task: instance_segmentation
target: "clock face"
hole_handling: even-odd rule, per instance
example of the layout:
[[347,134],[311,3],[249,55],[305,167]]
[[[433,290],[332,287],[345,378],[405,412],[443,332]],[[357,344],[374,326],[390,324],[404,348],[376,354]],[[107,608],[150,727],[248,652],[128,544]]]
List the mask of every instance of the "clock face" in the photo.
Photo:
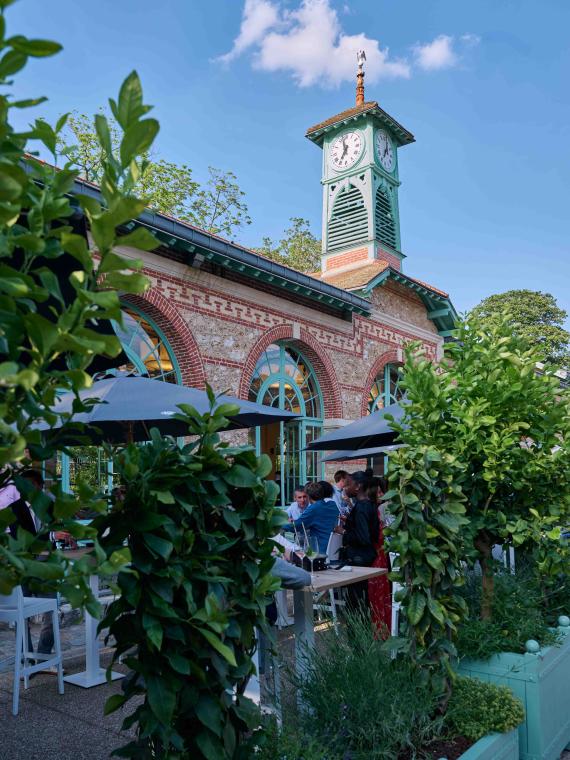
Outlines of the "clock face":
[[358,159],[361,154],[363,146],[363,141],[361,135],[357,132],[346,132],[336,138],[332,144],[330,151],[331,160],[333,167],[337,170],[342,170],[350,168]]
[[388,134],[383,130],[379,130],[376,134],[376,150],[378,159],[381,165],[386,171],[390,172],[394,169],[395,163],[395,157],[393,148]]

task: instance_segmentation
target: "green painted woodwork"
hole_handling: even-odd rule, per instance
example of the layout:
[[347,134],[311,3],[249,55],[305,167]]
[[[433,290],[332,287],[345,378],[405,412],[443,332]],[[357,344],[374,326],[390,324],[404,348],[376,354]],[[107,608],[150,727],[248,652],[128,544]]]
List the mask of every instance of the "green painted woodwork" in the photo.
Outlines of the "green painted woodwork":
[[464,753],[460,756],[459,760],[518,760],[519,756],[519,738],[517,728],[507,733],[502,734],[496,733],[490,734],[480,739]]
[[351,247],[366,239],[368,235],[368,215],[363,194],[360,189],[349,184],[336,195],[327,229],[327,238],[326,247],[328,252]]
[[526,719],[518,729],[521,760],[558,760],[561,752],[570,741],[570,626],[558,626],[562,641],[561,646],[547,647],[536,653],[504,653],[494,656],[487,661],[463,660],[457,670],[462,674],[489,682],[509,686],[514,694],[521,699],[525,708]]
[[[320,387],[313,369],[304,356],[288,344],[280,342],[269,346],[258,360],[253,373],[248,396],[249,400],[289,411],[299,415],[298,419],[286,424],[281,423],[274,454],[275,469],[280,478],[282,504],[289,504],[293,499],[294,488],[299,484],[321,479],[322,469],[318,452],[305,451],[308,444],[321,435],[324,412],[324,406]],[[257,427],[255,438],[257,453],[261,453],[261,432]]]
[[400,400],[404,395],[399,386],[400,377],[398,365],[388,363],[376,378],[371,389],[368,402],[368,414],[372,413]]
[[[274,262],[269,262],[253,252],[239,248],[239,252],[248,253],[252,263],[245,263],[228,255],[223,254],[208,247],[190,243],[181,238],[156,230],[150,227],[161,244],[169,248],[178,259],[182,255],[185,262],[192,266],[194,262],[206,261],[231,273],[236,272],[246,277],[278,287],[291,294],[299,294],[316,303],[323,303],[333,309],[343,312],[369,315],[371,309],[364,300],[359,298],[358,302],[347,298],[346,292],[298,272],[293,272],[285,267]],[[269,271],[257,265],[260,261],[269,266]],[[227,243],[228,251],[234,244]],[[146,226],[137,224],[132,226]]]
[[[381,246],[402,260],[398,198],[399,176],[398,169],[397,148],[402,144],[394,130],[394,126],[379,122],[374,113],[370,111],[359,115],[358,122],[347,127],[342,123],[329,128],[320,144],[323,149],[323,255],[362,246],[368,246],[370,260],[376,257],[376,248]],[[349,131],[357,131],[361,137],[363,148],[357,162],[352,166],[340,171],[336,170],[330,158],[331,147],[336,139]],[[376,134],[380,129],[388,134],[394,154],[394,168],[388,172],[382,166],[378,158],[376,148]]]

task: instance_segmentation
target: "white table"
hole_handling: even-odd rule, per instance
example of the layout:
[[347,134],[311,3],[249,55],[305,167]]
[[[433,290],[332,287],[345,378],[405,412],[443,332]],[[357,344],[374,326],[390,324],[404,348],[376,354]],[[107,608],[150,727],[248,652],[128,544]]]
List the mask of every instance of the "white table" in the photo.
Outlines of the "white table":
[[[107,683],[107,677],[106,670],[100,666],[99,641],[97,631],[99,620],[95,618],[85,611],[85,634],[86,666],[84,671],[64,677],[64,681],[85,688],[89,688]],[[89,578],[89,585],[95,599],[99,597],[99,577],[92,574]],[[66,552],[65,556],[70,559],[79,559],[91,549],[79,549]],[[112,671],[110,680],[117,680],[124,677],[124,674]]]
[[300,674],[305,670],[307,658],[314,647],[314,633],[313,594],[347,586],[359,582],[371,579],[388,573],[387,569],[364,567],[351,567],[350,570],[327,570],[314,573],[311,585],[299,590],[294,590],[294,621],[296,669]]

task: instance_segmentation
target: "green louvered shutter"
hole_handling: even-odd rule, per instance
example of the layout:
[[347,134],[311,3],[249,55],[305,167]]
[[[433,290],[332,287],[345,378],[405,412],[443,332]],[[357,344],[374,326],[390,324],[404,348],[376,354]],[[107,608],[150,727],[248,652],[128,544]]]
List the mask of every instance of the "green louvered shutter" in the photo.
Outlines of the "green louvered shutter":
[[382,188],[378,188],[376,194],[375,213],[376,235],[379,240],[392,248],[396,249],[396,234],[393,214],[390,200],[386,192]]
[[367,213],[363,197],[358,188],[351,185],[346,189],[340,192],[335,201],[328,227],[327,251],[331,251],[343,248],[368,240],[368,224]]

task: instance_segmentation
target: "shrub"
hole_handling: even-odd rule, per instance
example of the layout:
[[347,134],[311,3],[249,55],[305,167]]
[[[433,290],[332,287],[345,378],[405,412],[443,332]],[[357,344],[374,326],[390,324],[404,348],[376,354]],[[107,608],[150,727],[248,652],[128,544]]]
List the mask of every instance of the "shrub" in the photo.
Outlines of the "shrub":
[[442,720],[437,716],[437,699],[419,668],[406,658],[391,659],[389,650],[384,642],[376,637],[370,620],[367,616],[349,615],[346,626],[337,635],[332,631],[323,632],[319,639],[317,648],[306,663],[306,671],[303,677],[293,677],[293,682],[305,705],[303,724],[308,734],[318,740],[320,746],[327,750],[327,757],[334,758],[336,752],[342,751],[341,757],[349,757],[353,760],[393,760],[404,748],[414,752],[439,733]]
[[[62,50],[58,43],[7,33],[6,12],[12,0],[0,0],[0,271],[0,488],[13,477],[44,527],[36,538],[22,529],[14,539],[4,529],[14,520],[10,509],[0,511],[0,593],[5,594],[24,581],[29,588],[56,586],[75,605],[85,604],[94,615],[99,610],[87,583],[87,574],[98,569],[96,550],[89,559],[69,565],[63,554],[52,549],[49,531],[67,530],[78,538],[90,537],[97,545],[96,532],[72,519],[82,504],[89,503],[96,510],[105,510],[105,501],[97,500],[93,491],[85,487],[74,497],[54,488],[55,502],[17,477],[17,463],[47,462],[61,449],[69,427],[66,423],[46,442],[36,425],[54,426],[58,419],[52,410],[58,393],[65,391],[77,392],[91,385],[91,373],[109,366],[120,351],[120,341],[111,331],[110,320],[121,320],[119,292],[141,294],[149,283],[140,273],[128,271],[141,268],[143,263],[125,259],[113,251],[120,244],[151,250],[158,242],[147,232],[138,231],[126,237],[118,235],[120,226],[143,211],[145,204],[131,196],[131,179],[140,173],[143,158],[159,128],[157,120],[142,117],[147,113],[138,76],[133,72],[122,85],[117,102],[121,114],[121,157],[112,167],[106,164],[102,178],[103,205],[91,197],[77,195],[73,204],[70,198],[78,174],[60,155],[57,141],[68,117],[62,116],[54,127],[41,118],[13,117],[18,110],[39,106],[46,98],[29,98],[13,81],[31,58],[44,58]],[[98,146],[104,151],[106,121],[98,116]],[[34,159],[39,146],[54,166]],[[88,228],[99,259],[93,258],[86,232]],[[22,132],[15,129],[14,122],[34,122]],[[83,411],[78,398],[73,411]],[[39,554],[50,556],[38,563]]]
[[295,729],[289,730],[280,730],[274,717],[262,721],[262,728],[257,734],[255,742],[256,745],[253,756],[257,760],[338,760],[343,756],[341,750],[331,755],[331,751],[322,747],[319,741]]
[[504,733],[510,731],[519,725],[524,719],[524,709],[520,700],[516,698],[508,687],[496,685],[465,677],[458,677],[453,689],[446,716],[446,725],[450,733],[459,736],[464,736],[475,741],[488,734],[494,732]]
[[125,499],[114,503],[110,514],[95,520],[104,550],[109,556],[127,540],[132,564],[117,575],[121,596],[112,603],[102,624],[115,639],[114,660],[127,653],[125,664],[132,670],[123,687],[124,694],[112,696],[105,707],[108,713],[140,694],[144,699],[128,702],[135,709],[123,725],[137,725],[137,739],[117,752],[124,757],[149,758],[199,757],[214,760],[237,757],[243,751],[241,735],[255,725],[256,715],[251,702],[241,695],[253,668],[251,656],[255,647],[255,627],[268,631],[264,612],[272,591],[280,584],[270,573],[274,563],[271,540],[282,521],[275,509],[276,484],[265,480],[271,469],[268,457],[257,458],[249,447],[232,448],[220,441],[218,432],[229,424],[224,415],[237,412],[237,406],[223,405],[202,417],[186,406],[189,433],[198,438],[181,449],[173,438],[164,438],[154,429],[148,445],[129,445],[116,458],[116,470],[126,488]]
[[514,574],[498,569],[495,574],[495,586],[492,604],[492,618],[483,620],[479,619],[483,597],[482,580],[481,576],[475,573],[468,573],[463,591],[469,610],[468,620],[459,627],[457,646],[460,656],[472,658],[487,659],[493,655],[503,651],[524,652],[526,640],[534,639],[544,646],[554,644],[558,639],[557,634],[549,629],[544,615],[542,590],[538,586],[536,578],[521,562],[522,568]]

